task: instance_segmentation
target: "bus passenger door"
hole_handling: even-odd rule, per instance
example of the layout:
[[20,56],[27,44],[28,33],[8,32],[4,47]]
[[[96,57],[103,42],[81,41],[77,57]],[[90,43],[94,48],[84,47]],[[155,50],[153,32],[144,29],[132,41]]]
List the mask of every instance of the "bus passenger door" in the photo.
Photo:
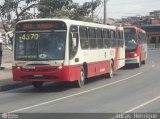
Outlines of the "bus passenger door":
[[69,58],[70,74],[70,79],[71,81],[78,80],[80,76],[81,66],[78,65],[80,65],[79,63],[80,61],[79,56],[77,52],[78,52],[79,39],[78,32],[78,27],[76,26],[72,26],[70,27],[69,40]]

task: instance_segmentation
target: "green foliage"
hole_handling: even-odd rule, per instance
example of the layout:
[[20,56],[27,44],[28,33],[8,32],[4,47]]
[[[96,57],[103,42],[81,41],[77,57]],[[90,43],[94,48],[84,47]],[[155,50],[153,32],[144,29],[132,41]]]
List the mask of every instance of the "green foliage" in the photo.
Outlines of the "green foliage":
[[[35,3],[39,0],[4,0],[3,4],[0,7],[0,16],[3,26],[5,32],[7,33],[8,31],[12,31],[16,22],[22,19],[31,18],[31,14],[27,12],[29,11],[27,10],[29,10],[37,5],[37,3]],[[13,43],[13,37],[8,36],[11,43],[12,45]]]
[[65,17],[76,20],[82,20],[87,19],[88,22],[88,17],[91,13],[93,8],[93,12],[101,3],[101,0],[96,0],[92,3],[93,2],[86,2],[82,5],[80,5],[77,3],[73,3],[72,0],[40,0],[39,6],[38,7],[38,11],[39,9],[40,13],[38,17],[44,18],[49,17]]
[[[31,7],[32,8],[38,4],[35,3],[39,0],[4,0],[4,4],[0,6],[1,11],[0,15],[2,16],[0,17],[8,18],[6,19],[11,20],[11,16],[12,18],[11,14],[15,13],[15,18],[16,16],[15,21],[16,21],[20,20],[22,17],[23,16],[27,13],[28,9],[29,11]],[[25,5],[22,5],[23,4]]]
[[93,12],[101,3],[101,0],[94,0],[94,2],[86,2],[82,5],[80,5],[77,3],[73,3],[73,1],[71,0],[4,0],[3,6],[2,4],[0,7],[0,13],[1,17],[9,20],[13,20],[13,14],[15,14],[14,17],[14,19],[16,22],[22,19],[33,18],[34,15],[28,12],[31,8],[39,6],[38,7],[39,15],[37,16],[43,18],[54,17],[66,17],[71,19],[78,20],[88,19],[88,18],[91,13],[91,12],[93,8]]
[[[35,18],[34,13],[29,12],[31,8],[39,7],[38,8],[39,14],[37,17],[45,18],[48,17],[59,17],[63,18],[65,17],[76,20],[90,21],[89,15],[90,16],[93,9],[93,11],[101,4],[101,0],[94,0],[94,2],[86,2],[82,5],[80,5],[77,3],[73,3],[73,1],[71,0],[4,0],[4,1],[0,7],[0,16],[5,32],[7,32],[13,29],[15,23],[20,20],[25,19]],[[9,37],[11,44],[13,40],[13,39]],[[6,26],[7,25],[9,26]]]
[[13,20],[12,16],[13,17],[14,15],[14,20],[16,22],[22,19],[33,18],[34,15],[30,13],[29,12],[30,9],[34,7],[38,7],[39,15],[37,16],[43,18],[56,17],[65,17],[76,20],[82,20],[87,19],[87,22],[89,17],[91,14],[93,8],[93,12],[101,3],[101,0],[94,0],[94,2],[86,2],[82,5],[80,5],[77,3],[73,3],[73,1],[71,0],[4,0],[3,6],[2,4],[0,7],[0,12],[1,18],[4,18],[10,21],[11,20]]
[[66,9],[68,6],[68,5],[72,3],[72,0],[40,0],[39,4],[38,9],[40,12],[39,17],[45,18],[46,17],[52,17],[56,16],[55,13],[58,13],[56,12],[62,9]]
[[71,15],[70,13],[70,18],[76,20],[83,20],[88,21],[88,18],[92,11],[93,9],[93,11],[101,4],[101,0],[96,0],[92,3],[93,2],[86,2],[82,5],[76,4],[78,3],[73,3],[70,7]]

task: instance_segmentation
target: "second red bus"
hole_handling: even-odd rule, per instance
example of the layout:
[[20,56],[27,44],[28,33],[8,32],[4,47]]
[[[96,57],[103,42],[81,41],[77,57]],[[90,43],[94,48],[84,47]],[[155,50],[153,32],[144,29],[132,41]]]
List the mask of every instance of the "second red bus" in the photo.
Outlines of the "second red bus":
[[137,67],[139,67],[142,65],[140,64],[145,64],[147,56],[147,45],[146,32],[143,30],[135,26],[124,26],[125,43],[125,59],[126,57],[125,63],[128,64],[133,64]]

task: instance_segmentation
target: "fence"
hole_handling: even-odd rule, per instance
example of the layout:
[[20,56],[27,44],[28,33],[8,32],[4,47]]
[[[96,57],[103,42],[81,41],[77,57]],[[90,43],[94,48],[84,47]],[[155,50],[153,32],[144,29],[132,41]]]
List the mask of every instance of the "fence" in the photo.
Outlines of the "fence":
[[160,49],[160,43],[155,43],[151,44],[147,44],[148,49],[153,50]]

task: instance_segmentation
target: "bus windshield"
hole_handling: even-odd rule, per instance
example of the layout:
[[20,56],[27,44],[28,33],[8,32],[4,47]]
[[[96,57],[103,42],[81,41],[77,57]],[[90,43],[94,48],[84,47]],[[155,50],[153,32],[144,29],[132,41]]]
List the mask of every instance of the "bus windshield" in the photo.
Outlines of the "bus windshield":
[[126,28],[124,29],[125,41],[125,49],[130,51],[131,50],[135,50],[137,47],[136,32],[135,29],[131,28]]
[[15,59],[18,60],[23,60],[27,61],[32,60],[42,60],[40,61],[49,60],[62,60],[64,59],[66,35],[66,30],[53,30],[55,31],[51,31],[45,32],[47,31],[39,32],[20,32],[15,34]]

